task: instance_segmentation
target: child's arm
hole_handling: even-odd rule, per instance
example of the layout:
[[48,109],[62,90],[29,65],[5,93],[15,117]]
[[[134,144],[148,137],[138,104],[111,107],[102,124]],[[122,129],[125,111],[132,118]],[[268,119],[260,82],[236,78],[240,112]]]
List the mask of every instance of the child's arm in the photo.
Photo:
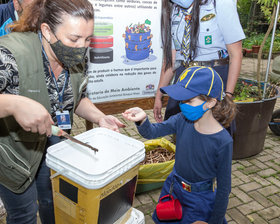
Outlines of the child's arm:
[[171,134],[176,133],[177,125],[177,121],[183,115],[177,114],[181,116],[173,116],[167,120],[161,123],[150,123],[146,113],[140,108],[139,107],[135,107],[127,110],[123,113],[122,114],[125,119],[135,122],[137,129],[141,136],[147,139],[151,139],[160,137]]
[[129,109],[128,109],[123,113],[122,114],[125,119],[135,122],[139,123],[140,126],[146,119],[147,117],[147,115],[144,110],[138,107],[134,107]]
[[231,189],[231,173],[232,157],[233,143],[231,139],[230,140],[226,139],[222,140],[226,143],[220,147],[219,148],[216,153],[217,157],[216,158],[217,176],[216,174],[217,185],[217,188],[215,201],[213,210],[211,215],[208,221],[209,224],[223,223],[223,220],[226,213],[229,197]]

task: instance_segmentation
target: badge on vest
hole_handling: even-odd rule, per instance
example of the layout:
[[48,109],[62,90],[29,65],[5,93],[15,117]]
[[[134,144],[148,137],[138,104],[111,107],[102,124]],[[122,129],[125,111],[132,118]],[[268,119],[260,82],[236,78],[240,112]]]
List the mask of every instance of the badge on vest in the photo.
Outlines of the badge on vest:
[[71,129],[71,123],[70,118],[69,111],[65,111],[67,110],[63,111],[56,111],[56,115],[58,127],[62,129]]
[[205,41],[205,45],[209,45],[212,44],[212,35],[209,35],[204,37]]
[[201,18],[201,22],[209,21],[209,20],[213,19],[216,15],[212,13],[210,14],[208,14],[204,16]]

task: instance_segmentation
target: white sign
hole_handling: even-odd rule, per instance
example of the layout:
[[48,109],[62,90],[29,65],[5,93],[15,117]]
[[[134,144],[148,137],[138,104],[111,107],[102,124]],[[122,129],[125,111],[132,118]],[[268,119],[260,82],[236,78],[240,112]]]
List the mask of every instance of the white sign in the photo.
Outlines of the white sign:
[[92,38],[88,53],[88,70],[89,82],[87,87],[88,97],[93,103],[134,98],[141,98],[154,96],[158,85],[162,61],[162,53],[160,27],[161,5],[161,0],[91,0],[95,11],[95,18],[94,37]]

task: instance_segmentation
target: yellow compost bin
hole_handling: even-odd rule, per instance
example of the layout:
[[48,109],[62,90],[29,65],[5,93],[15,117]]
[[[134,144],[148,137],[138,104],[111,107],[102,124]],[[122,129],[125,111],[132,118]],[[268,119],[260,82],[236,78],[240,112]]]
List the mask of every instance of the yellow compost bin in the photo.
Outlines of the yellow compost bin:
[[134,139],[113,131],[102,128],[96,128],[76,136],[76,138],[91,145],[99,150],[96,153],[90,149],[67,140],[52,146],[48,148],[46,159],[47,165],[51,168],[55,214],[55,218],[56,224],[76,224],[80,223],[95,224],[115,224],[127,223],[131,218],[132,205],[135,193],[139,164],[145,158],[145,149],[143,143]]

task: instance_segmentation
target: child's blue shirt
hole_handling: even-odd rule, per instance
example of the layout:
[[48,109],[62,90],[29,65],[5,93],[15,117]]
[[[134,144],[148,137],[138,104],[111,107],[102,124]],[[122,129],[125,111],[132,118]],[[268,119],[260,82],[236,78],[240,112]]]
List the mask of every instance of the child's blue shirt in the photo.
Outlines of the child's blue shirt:
[[233,142],[232,138],[225,129],[215,134],[202,134],[196,131],[193,123],[186,120],[182,113],[180,113],[171,117],[167,120],[161,123],[157,123],[151,124],[148,119],[140,126],[137,126],[139,132],[144,138],[151,139],[175,133],[176,135],[176,147],[175,164],[174,166],[177,173],[186,180],[193,183],[216,178],[217,180],[217,191],[214,208],[209,223],[219,223],[224,217],[227,209],[228,199],[231,189],[231,170],[232,156]]

